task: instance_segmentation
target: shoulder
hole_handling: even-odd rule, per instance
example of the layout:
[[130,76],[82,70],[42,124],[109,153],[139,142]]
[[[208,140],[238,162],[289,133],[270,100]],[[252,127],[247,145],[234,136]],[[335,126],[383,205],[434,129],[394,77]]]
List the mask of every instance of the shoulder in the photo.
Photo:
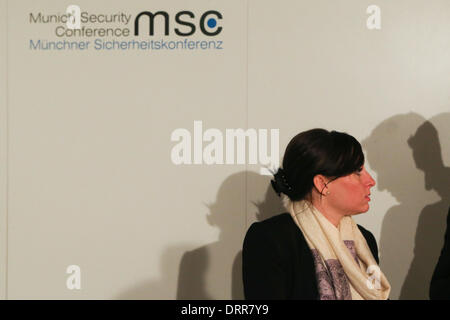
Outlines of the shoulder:
[[289,213],[282,213],[277,215],[259,222],[254,222],[249,228],[245,236],[244,243],[244,247],[247,243],[256,242],[266,242],[277,243],[277,247],[282,243],[289,242],[298,237],[299,230]]
[[279,234],[279,232],[286,231],[296,226],[292,219],[289,213],[282,213],[262,221],[252,223],[247,232],[247,234],[252,234],[257,233],[255,234],[266,233],[272,234],[274,233]]
[[447,224],[450,225],[450,206],[449,208],[447,218]]
[[366,240],[367,243],[377,263],[379,263],[378,250],[378,248],[376,240],[373,234],[368,230],[360,225],[357,225],[362,234]]
[[359,229],[368,242],[370,242],[368,241],[375,242],[376,245],[376,241],[374,236],[370,231],[358,224],[359,225],[357,225]]

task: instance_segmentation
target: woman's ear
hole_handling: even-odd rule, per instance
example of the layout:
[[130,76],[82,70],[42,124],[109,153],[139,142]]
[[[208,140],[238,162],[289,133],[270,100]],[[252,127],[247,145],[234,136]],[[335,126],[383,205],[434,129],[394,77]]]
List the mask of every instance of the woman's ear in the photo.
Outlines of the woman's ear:
[[314,186],[317,192],[322,195],[326,193],[328,179],[324,176],[319,174],[319,175],[314,176],[313,180]]

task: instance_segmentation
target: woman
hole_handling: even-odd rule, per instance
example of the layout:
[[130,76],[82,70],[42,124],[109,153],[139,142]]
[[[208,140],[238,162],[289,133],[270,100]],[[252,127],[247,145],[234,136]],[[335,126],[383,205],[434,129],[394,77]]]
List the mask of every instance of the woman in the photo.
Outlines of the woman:
[[252,224],[247,232],[243,246],[243,271],[244,291],[246,299],[319,299],[323,300],[378,299],[388,299],[390,286],[385,276],[378,267],[378,250],[374,236],[368,231],[355,223],[351,216],[368,211],[370,198],[370,190],[376,183],[364,167],[364,157],[361,146],[357,140],[348,134],[320,129],[313,129],[299,134],[292,139],[286,149],[282,166],[274,175],[272,186],[278,195],[283,194],[283,203],[290,213],[284,213],[263,221]]

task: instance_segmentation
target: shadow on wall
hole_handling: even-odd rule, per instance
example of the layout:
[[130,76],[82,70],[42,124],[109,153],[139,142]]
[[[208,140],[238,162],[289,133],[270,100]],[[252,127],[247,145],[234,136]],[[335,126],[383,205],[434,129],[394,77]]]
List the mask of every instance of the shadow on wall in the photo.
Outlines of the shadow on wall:
[[[262,202],[253,204],[257,211],[256,216],[258,220],[262,220],[284,211],[280,199],[270,187],[270,177],[248,171],[244,171],[232,175],[225,180],[220,187],[214,204],[206,205],[211,212],[205,216],[208,224],[221,230],[218,241],[189,251],[189,245],[182,245],[166,249],[160,260],[161,279],[142,282],[132,287],[114,298],[123,300],[132,299],[171,299],[176,291],[176,299],[243,299],[242,268],[242,261],[241,252],[243,240],[246,231],[246,210],[247,206],[245,189],[247,185],[260,186],[259,190],[265,190],[259,198],[263,198]],[[181,256],[181,264],[177,266]],[[198,230],[192,230],[193,234]]]
[[428,120],[415,113],[393,116],[382,122],[362,144],[367,153],[367,159],[371,168],[377,172],[377,188],[381,191],[388,190],[399,204],[389,209],[385,216],[382,224],[380,244],[381,267],[392,285],[391,298],[408,299],[428,299],[429,284],[443,244],[446,216],[450,200],[448,184],[450,180],[449,169],[444,166],[442,152],[450,152],[450,148],[441,149],[440,138],[448,139],[448,132],[450,124],[450,113],[441,114]]
[[[260,175],[254,172],[244,171],[232,175],[225,180],[220,187],[214,204],[208,206],[211,213],[206,217],[210,226],[217,226],[220,230],[220,236],[218,241],[187,252],[182,257],[179,270],[178,282],[177,299],[243,299],[242,268],[242,245],[246,230],[246,215],[242,208],[247,208],[246,195],[241,194],[242,186],[253,185],[265,186],[265,194],[260,197],[265,199],[260,203],[253,203],[256,207],[258,220],[265,219],[283,211],[280,199],[270,187],[270,177]],[[241,208],[235,211],[231,208]],[[219,297],[217,292],[221,292]]]
[[[160,271],[161,277],[158,279],[146,281],[138,281],[137,284],[132,286],[128,289],[112,299],[125,300],[130,300],[173,299],[175,290],[176,288],[176,281],[178,269],[176,264],[173,262],[178,262],[182,254],[188,249],[187,245],[177,247],[172,247],[165,249],[160,259]],[[149,252],[143,252],[142,257],[148,256]]]

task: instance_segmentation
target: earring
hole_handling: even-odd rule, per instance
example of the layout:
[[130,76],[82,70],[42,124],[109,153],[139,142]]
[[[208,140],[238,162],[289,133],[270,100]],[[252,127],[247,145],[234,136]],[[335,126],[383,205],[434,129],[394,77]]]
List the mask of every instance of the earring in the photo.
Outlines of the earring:
[[330,191],[328,191],[327,190],[326,195],[329,195],[330,193]]

